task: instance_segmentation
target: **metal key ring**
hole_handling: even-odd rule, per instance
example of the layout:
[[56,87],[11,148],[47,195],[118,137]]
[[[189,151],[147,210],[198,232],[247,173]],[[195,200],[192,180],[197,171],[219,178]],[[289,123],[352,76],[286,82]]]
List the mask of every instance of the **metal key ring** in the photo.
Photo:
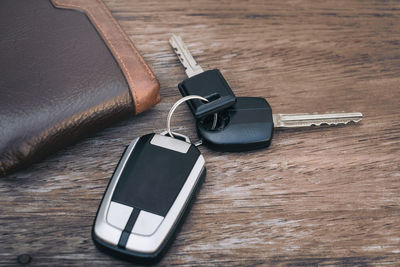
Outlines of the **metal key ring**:
[[[171,123],[171,119],[174,112],[179,105],[189,100],[195,99],[199,99],[206,102],[209,102],[209,100],[201,96],[195,95],[188,95],[190,96],[186,96],[178,100],[171,108],[168,114],[167,121],[167,130],[170,136],[174,138],[175,137],[172,132],[171,129],[170,125]],[[212,129],[214,129],[216,128],[218,116],[217,113],[214,113],[214,120],[212,125]]]

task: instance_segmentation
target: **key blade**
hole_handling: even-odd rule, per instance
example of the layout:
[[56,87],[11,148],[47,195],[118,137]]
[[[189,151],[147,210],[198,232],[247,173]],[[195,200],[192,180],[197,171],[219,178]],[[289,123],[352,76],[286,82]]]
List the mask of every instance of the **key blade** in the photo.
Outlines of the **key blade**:
[[346,124],[350,122],[356,123],[362,120],[363,116],[361,112],[354,112],[350,113],[340,113],[318,114],[273,114],[274,128],[287,128],[308,127],[313,125],[317,126],[324,125],[333,125]]
[[169,42],[172,47],[177,55],[181,63],[184,67],[186,73],[189,78],[193,76],[203,72],[203,70],[196,62],[182,40],[180,36],[174,34],[170,37]]

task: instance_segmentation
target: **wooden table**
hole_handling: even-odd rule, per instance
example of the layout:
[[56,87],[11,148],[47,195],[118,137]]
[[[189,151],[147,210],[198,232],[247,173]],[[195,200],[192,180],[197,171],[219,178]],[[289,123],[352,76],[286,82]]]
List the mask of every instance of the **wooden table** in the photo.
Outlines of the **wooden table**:
[[[219,68],[238,96],[265,96],[276,113],[361,111],[365,119],[357,125],[278,131],[269,149],[243,153],[218,153],[202,147],[208,170],[206,180],[181,231],[160,265],[211,266],[276,265],[400,265],[400,3],[396,1],[262,1],[145,1],[107,0],[107,5],[153,69],[161,84],[162,102],[144,114],[121,122],[55,154],[27,169],[0,180],[0,264],[7,266],[17,264],[18,255],[28,254],[32,257],[30,265],[82,265],[89,266],[130,265],[100,252],[93,245],[90,234],[93,220],[101,197],[125,146],[135,137],[151,132],[159,132],[165,129],[167,111],[180,97],[176,85],[185,78],[184,71],[168,43],[169,34],[176,33],[182,36],[198,62],[206,69]],[[196,140],[194,121],[186,106],[178,110],[173,123],[176,130]]]

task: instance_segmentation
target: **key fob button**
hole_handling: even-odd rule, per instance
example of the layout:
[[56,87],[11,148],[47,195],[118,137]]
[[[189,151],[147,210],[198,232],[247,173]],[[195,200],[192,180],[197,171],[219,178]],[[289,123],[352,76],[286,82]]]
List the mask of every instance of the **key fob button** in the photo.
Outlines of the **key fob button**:
[[145,236],[149,236],[153,234],[161,223],[164,218],[164,217],[151,213],[144,211],[140,211],[140,213],[137,219],[133,228],[132,233]]
[[111,201],[107,215],[107,222],[111,225],[117,228],[122,231],[125,227],[127,223],[132,212],[133,208],[113,201]]

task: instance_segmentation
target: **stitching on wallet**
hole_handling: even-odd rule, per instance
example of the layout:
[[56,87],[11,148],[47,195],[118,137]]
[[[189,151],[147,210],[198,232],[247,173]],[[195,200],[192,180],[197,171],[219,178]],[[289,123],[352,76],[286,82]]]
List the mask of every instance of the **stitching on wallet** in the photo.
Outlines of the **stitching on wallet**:
[[[111,47],[112,51],[114,51],[115,55],[121,63],[124,70],[127,76],[128,82],[132,88],[133,96],[135,100],[135,104],[137,107],[135,111],[137,114],[140,109],[140,102],[137,96],[133,81],[129,71],[128,70],[123,59],[119,55],[119,54],[110,40],[110,39],[98,23],[96,19],[87,8],[74,4],[68,3],[64,5],[59,3],[58,0],[52,0],[60,6],[68,7],[72,7],[84,10],[86,14],[92,21],[97,27],[100,32],[104,37],[106,41]],[[124,38],[129,43],[131,47],[134,51],[139,60],[145,68],[148,74],[153,78],[155,78],[154,76],[139,54],[136,49],[134,49],[132,42],[128,40],[126,36],[122,31],[122,30],[111,15],[104,5],[105,4],[99,1],[101,0],[97,0],[103,10],[109,16],[116,27],[117,27]]]

